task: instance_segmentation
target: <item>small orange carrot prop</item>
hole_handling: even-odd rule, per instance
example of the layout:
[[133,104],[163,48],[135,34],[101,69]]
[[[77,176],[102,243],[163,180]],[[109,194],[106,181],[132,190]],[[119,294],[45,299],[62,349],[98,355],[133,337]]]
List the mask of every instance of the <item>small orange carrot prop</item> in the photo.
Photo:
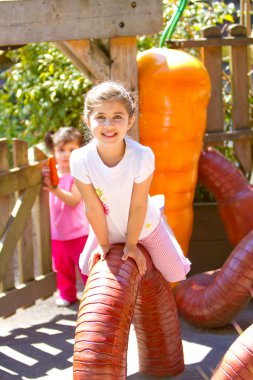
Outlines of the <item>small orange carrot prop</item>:
[[48,164],[50,171],[50,177],[51,183],[53,187],[57,187],[59,183],[59,179],[56,167],[56,162],[54,157],[52,155],[48,160]]

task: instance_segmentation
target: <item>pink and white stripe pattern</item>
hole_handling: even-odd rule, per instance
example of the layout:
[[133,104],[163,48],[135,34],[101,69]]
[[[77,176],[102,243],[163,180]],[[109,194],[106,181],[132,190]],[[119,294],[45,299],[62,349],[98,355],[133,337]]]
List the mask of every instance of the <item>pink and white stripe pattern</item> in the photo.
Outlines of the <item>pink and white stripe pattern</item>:
[[[156,229],[149,235],[138,241],[148,252],[152,260],[154,265],[162,274],[166,281],[171,282],[177,282],[185,279],[188,272],[189,272],[191,263],[184,255],[174,235],[169,226],[164,223],[162,218]],[[92,232],[91,232],[85,247],[85,255],[82,253],[80,257],[79,264],[82,273],[87,275],[89,274],[88,265],[89,258],[93,250],[95,250],[98,244],[96,238]]]
[[184,280],[186,278],[186,274],[190,271],[190,267],[191,263],[184,255],[181,248],[169,226],[165,224],[162,218],[157,227],[151,234],[139,241],[139,243],[145,247],[149,254],[153,262],[155,267],[161,272],[166,281],[173,282]]

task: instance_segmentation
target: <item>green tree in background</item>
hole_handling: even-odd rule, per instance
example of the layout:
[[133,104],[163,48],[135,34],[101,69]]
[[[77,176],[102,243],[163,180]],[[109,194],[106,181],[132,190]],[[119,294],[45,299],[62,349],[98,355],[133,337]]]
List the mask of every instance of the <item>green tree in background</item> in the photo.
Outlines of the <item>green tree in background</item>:
[[[61,125],[71,125],[77,127],[81,125],[81,115],[83,104],[83,94],[90,88],[91,84],[53,44],[47,43],[40,44],[30,44],[15,51],[4,53],[12,60],[13,65],[0,75],[0,81],[4,82],[0,90],[0,137],[18,137],[27,141],[30,146],[43,140],[46,131],[58,129]],[[195,38],[200,36],[200,32],[203,27],[209,25],[224,25],[224,22],[233,23],[235,14],[234,4],[226,4],[222,1],[189,1],[181,19],[178,24],[172,39],[183,38]],[[138,50],[145,50],[158,45],[161,33],[155,35],[138,37]],[[164,26],[169,21],[179,1],[164,0]]]
[[83,95],[91,85],[91,84],[78,70],[53,44],[47,43],[40,44],[30,44],[15,51],[10,51],[7,54],[14,64],[0,76],[5,83],[0,91],[0,136],[9,138],[18,137],[25,140],[31,145],[43,140],[45,133],[49,130],[55,130],[64,125],[71,125],[77,127],[80,125],[80,114],[83,103]]

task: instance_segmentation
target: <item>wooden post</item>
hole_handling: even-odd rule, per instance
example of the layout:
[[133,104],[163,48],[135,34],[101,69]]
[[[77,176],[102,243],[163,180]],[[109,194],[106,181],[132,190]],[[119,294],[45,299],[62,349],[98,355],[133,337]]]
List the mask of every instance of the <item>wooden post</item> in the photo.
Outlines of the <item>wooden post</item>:
[[63,41],[55,43],[55,44],[72,62],[91,82],[95,83],[99,81],[108,80],[110,73],[110,60],[100,48],[96,44],[94,41],[86,40],[77,40],[75,41]]
[[[245,45],[239,45],[235,46],[231,46],[231,71],[232,87],[233,111],[232,113],[233,129],[237,130],[249,128],[250,124],[249,115],[249,104],[248,100],[249,92],[249,79],[248,74],[249,70],[248,63],[248,47]],[[236,141],[234,147],[235,154],[242,166],[247,176],[251,174],[252,167],[251,146],[250,140],[245,139],[245,140]],[[246,28],[240,25],[229,27],[229,32],[230,36],[238,38],[246,38]]]
[[[36,254],[38,258],[39,273],[43,275],[48,273],[52,271],[51,248],[51,242],[50,221],[48,192],[41,189],[39,195],[36,199],[33,209],[33,224],[36,231],[36,244],[37,250]],[[34,159],[37,161],[44,161],[48,158],[42,151],[35,147],[33,149]]]
[[[221,46],[208,46],[208,45],[203,48],[201,48],[201,52],[203,61],[209,73],[211,80],[212,85],[211,92],[211,97],[208,108],[207,113],[207,132],[223,131],[224,127],[223,98],[222,100],[222,55]],[[219,27],[208,27],[203,29],[202,33],[204,38],[221,38],[221,33]]]
[[[31,216],[28,219],[22,235],[17,246],[18,257],[19,279],[19,283],[25,283],[29,281],[34,279],[34,267],[33,248],[32,231],[32,227]],[[15,138],[13,141],[13,159],[14,167],[21,167],[29,165],[28,158],[28,145],[25,141]],[[17,195],[16,200],[24,192],[20,191]]]
[[[0,237],[2,237],[6,224],[10,214],[12,199],[11,195],[7,195],[0,198]],[[14,274],[13,265],[13,260],[10,260],[4,274],[4,278],[0,278],[0,292],[5,291],[11,289],[15,286]],[[7,139],[3,138],[0,141],[0,172],[8,171],[9,167],[8,154],[8,144]]]
[[[133,91],[138,91],[138,71],[136,58],[137,50],[136,37],[127,37],[123,38],[110,38],[110,55],[112,63],[111,64],[111,72],[110,76],[112,80],[119,81],[128,86]],[[129,133],[136,141],[139,141],[138,118],[137,116],[135,122]],[[137,114],[138,116],[138,109]]]

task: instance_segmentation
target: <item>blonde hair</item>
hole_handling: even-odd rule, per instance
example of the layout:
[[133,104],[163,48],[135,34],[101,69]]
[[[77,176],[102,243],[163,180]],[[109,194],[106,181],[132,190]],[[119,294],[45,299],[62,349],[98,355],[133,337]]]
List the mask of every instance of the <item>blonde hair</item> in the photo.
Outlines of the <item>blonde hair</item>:
[[126,89],[121,83],[110,81],[106,81],[94,86],[85,96],[84,109],[84,117],[86,121],[88,119],[92,111],[102,103],[106,101],[119,101],[126,109],[131,119],[134,116],[136,111],[136,97],[134,93]]

